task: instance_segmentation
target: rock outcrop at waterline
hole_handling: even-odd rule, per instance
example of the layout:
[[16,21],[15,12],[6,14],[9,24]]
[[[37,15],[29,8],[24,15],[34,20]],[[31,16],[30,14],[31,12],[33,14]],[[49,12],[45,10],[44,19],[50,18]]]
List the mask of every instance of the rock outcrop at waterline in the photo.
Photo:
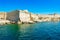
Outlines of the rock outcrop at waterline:
[[[11,24],[18,23],[18,24],[25,23],[33,23],[38,22],[51,21],[60,21],[60,15],[54,14],[43,15],[39,14],[34,14],[30,12],[27,11],[29,10],[14,10],[16,11],[6,12],[0,12],[0,23],[8,23],[6,24],[13,23]],[[7,22],[7,20],[8,20],[8,21]]]

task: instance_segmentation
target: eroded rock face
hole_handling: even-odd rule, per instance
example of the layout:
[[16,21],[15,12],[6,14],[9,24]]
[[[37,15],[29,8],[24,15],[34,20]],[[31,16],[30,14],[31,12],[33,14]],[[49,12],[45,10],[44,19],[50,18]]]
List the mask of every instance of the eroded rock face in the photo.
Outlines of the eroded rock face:
[[26,10],[19,10],[21,11],[15,10],[17,11],[14,11],[7,13],[7,20],[10,20],[12,22],[19,22],[17,21],[24,22],[30,22],[31,21],[30,17],[30,13]]
[[14,11],[7,13],[7,20],[10,20],[12,22],[18,22],[19,18],[19,11],[17,10],[15,11]]

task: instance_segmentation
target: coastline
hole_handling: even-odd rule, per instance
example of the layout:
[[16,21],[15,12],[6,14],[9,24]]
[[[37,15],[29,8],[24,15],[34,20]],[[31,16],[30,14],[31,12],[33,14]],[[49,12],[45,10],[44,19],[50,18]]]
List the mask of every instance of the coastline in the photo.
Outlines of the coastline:
[[6,13],[8,12],[0,12],[0,24],[31,24],[40,22],[44,22],[55,21],[60,21],[60,15],[56,14],[57,13],[44,15],[38,14],[34,14],[30,12],[27,10],[16,10],[14,11]]

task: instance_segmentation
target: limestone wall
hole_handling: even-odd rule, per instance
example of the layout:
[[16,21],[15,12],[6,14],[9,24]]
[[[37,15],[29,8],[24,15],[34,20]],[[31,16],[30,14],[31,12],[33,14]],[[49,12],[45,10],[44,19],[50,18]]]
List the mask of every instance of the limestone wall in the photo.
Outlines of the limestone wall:
[[30,15],[28,11],[24,11],[20,10],[19,15],[20,13],[19,19],[20,17],[21,22],[29,22],[30,20]]
[[0,20],[6,20],[6,12],[0,12]]
[[33,18],[33,22],[34,21],[40,20],[39,19],[38,15],[35,14],[31,14],[31,17]]

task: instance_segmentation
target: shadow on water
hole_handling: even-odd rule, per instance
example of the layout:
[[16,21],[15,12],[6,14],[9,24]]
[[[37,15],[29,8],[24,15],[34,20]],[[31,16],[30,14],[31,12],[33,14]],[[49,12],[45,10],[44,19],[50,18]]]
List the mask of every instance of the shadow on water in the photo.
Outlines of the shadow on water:
[[10,24],[6,25],[0,25],[0,40],[17,40],[18,38],[18,24]]

